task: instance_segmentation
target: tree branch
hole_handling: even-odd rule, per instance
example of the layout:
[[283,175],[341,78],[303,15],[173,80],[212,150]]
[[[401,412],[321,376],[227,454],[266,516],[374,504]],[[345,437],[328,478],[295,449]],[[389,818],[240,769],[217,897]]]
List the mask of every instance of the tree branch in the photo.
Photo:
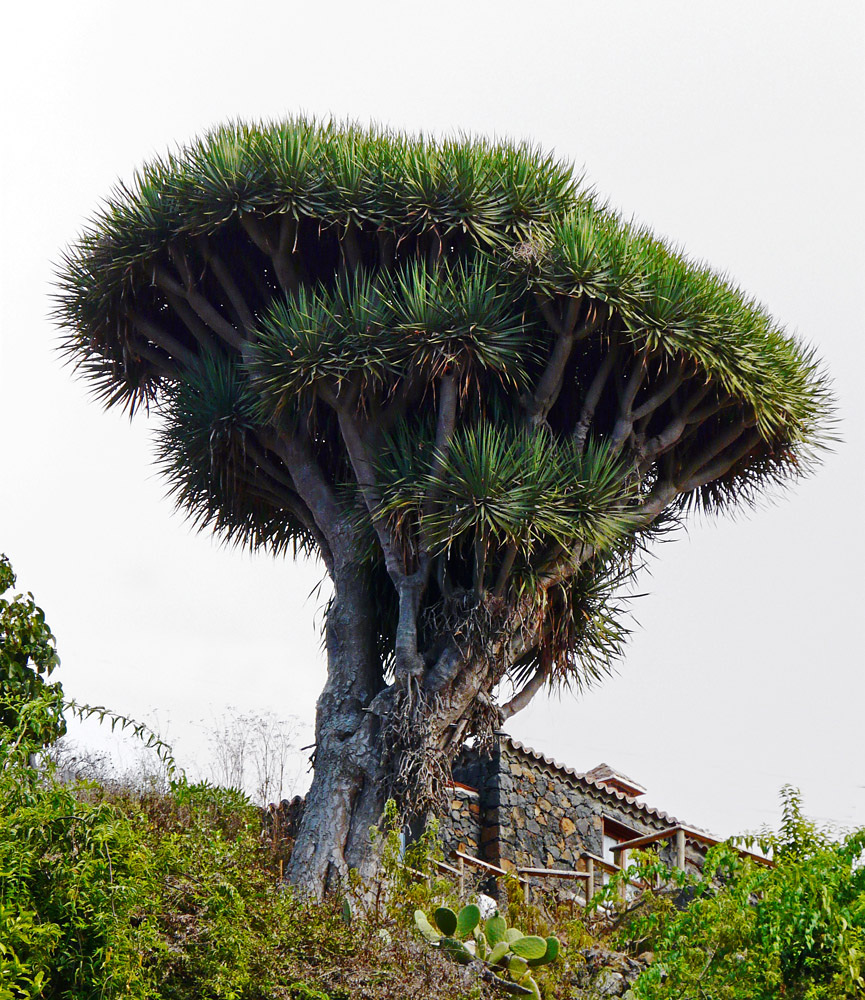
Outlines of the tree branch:
[[281,221],[279,231],[274,240],[268,232],[265,221],[249,213],[240,213],[240,223],[244,230],[257,248],[271,259],[279,283],[284,293],[288,295],[295,293],[299,286],[299,280],[288,245],[296,239],[296,221],[285,215]]
[[[689,468],[686,479],[682,487],[682,492],[688,492],[717,479],[726,474],[760,442],[761,436],[758,430],[751,425],[741,436],[728,443],[728,447],[723,449],[710,448],[695,462]],[[711,463],[711,458],[717,455],[717,461]]]
[[166,294],[170,293],[184,299],[208,328],[227,344],[238,351],[243,347],[243,340],[236,330],[211,304],[193,285],[188,288],[174,280],[163,267],[156,267],[155,272],[155,280],[158,287]]
[[659,388],[638,407],[633,412],[632,417],[635,422],[654,413],[663,403],[667,401],[680,386],[684,380],[683,370],[684,366],[684,358],[680,357],[678,364],[668,376]]
[[566,367],[576,343],[588,336],[600,325],[604,314],[603,307],[590,305],[586,319],[578,330],[576,324],[583,299],[571,299],[567,314],[563,322],[557,321],[548,300],[539,299],[540,308],[550,324],[555,321],[554,329],[559,331],[545,369],[527,406],[528,422],[531,427],[536,427],[543,423],[560,395]]
[[621,385],[621,378],[617,380],[617,391],[619,395],[619,413],[611,437],[611,449],[615,452],[620,451],[625,442],[629,437],[632,431],[635,418],[633,410],[633,404],[646,376],[648,345],[629,373],[627,384]]
[[299,494],[295,483],[289,472],[281,469],[270,460],[262,449],[253,441],[249,441],[246,446],[248,454],[253,458],[257,468],[261,470],[279,486],[284,488],[275,493],[281,503],[294,514],[314,537],[329,574],[333,576],[334,565],[333,554],[325,536],[319,527],[310,509]]
[[201,243],[202,255],[228,298],[237,317],[246,334],[248,340],[255,325],[255,318],[244,297],[219,254],[212,250],[204,238]]
[[[698,405],[712,389],[711,383],[704,383],[686,402],[680,411],[659,434],[645,442],[640,450],[640,454],[644,464],[649,464],[680,442],[686,430],[691,426],[711,415],[708,411],[703,416],[703,409],[697,410]],[[718,411],[728,404],[718,405]]]
[[[282,460],[290,475],[295,490],[309,510],[335,561],[345,565],[352,560],[354,548],[346,544],[346,538],[351,532],[332,490],[313,454],[308,434],[303,430],[293,435],[275,434],[263,436],[263,443]],[[332,576],[334,567],[328,566]]]
[[579,419],[575,428],[573,437],[576,448],[580,451],[584,449],[589,429],[602,394],[613,367],[618,350],[618,339],[614,338],[611,342],[605,358],[594,376],[584,399]]
[[134,327],[141,335],[155,344],[189,369],[197,369],[198,359],[196,354],[188,349],[170,334],[149,319],[131,310],[128,315]]
[[517,544],[511,543],[507,546],[499,571],[493,592],[495,597],[500,598],[504,596],[508,580],[514,564],[517,553]]
[[374,465],[368,454],[356,420],[345,404],[331,391],[323,386],[320,391],[323,399],[333,408],[337,416],[342,436],[356,480],[383,552],[386,567],[391,578],[398,590],[408,576],[404,562],[399,554],[385,518],[381,514],[381,500]]
[[525,708],[542,687],[548,678],[549,672],[546,666],[540,665],[533,675],[520,691],[515,694],[501,709],[503,721],[505,721]]
[[181,378],[181,369],[172,356],[160,352],[156,349],[157,345],[143,342],[136,342],[132,347],[133,352],[141,358],[147,361],[156,368],[159,375],[174,378]]

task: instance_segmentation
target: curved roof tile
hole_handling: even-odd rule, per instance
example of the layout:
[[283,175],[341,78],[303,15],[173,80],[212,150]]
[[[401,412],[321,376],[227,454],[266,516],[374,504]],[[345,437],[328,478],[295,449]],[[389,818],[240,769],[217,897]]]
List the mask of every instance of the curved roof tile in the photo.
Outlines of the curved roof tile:
[[529,747],[512,737],[504,734],[503,738],[510,746],[533,760],[544,764],[560,772],[584,787],[614,798],[621,804],[637,813],[649,816],[668,826],[688,825],[693,829],[701,829],[691,824],[687,824],[663,811],[638,800],[612,788],[601,781],[595,780],[567,766],[544,754]]

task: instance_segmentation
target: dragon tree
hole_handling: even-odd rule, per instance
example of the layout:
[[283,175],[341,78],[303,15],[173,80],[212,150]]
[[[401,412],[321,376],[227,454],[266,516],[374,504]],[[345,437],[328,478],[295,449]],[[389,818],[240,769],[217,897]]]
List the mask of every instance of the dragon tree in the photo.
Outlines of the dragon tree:
[[317,705],[314,775],[288,874],[295,883],[318,893],[350,867],[371,867],[369,831],[392,796],[408,818],[436,807],[456,752],[469,736],[482,743],[545,686],[585,685],[605,675],[625,640],[621,590],[655,536],[674,527],[694,508],[721,512],[808,471],[827,439],[833,397],[813,351],[783,331],[762,306],[723,276],[608,208],[567,165],[526,143],[431,139],[298,118],[276,123],[227,125],[142,168],[130,185],[118,186],[62,260],[56,304],[66,350],[105,405],[155,414],[160,462],[176,502],[200,526],[249,548],[318,555],[334,586],[326,612],[327,683]]

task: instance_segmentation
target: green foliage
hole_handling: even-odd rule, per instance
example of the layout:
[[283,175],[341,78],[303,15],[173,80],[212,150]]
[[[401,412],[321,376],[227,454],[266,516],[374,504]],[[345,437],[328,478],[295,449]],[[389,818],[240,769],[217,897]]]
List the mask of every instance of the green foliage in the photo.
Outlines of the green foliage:
[[458,918],[456,913],[448,907],[438,907],[433,915],[434,921],[440,932],[447,937],[451,937],[456,933],[458,924]]
[[540,997],[540,989],[530,970],[552,962],[558,957],[560,946],[557,937],[542,938],[535,935],[525,935],[515,927],[508,928],[505,918],[497,912],[483,922],[478,906],[471,903],[461,907],[458,913],[446,906],[438,907],[432,916],[437,932],[425,913],[419,909],[414,912],[415,925],[426,941],[460,964],[468,964],[474,961],[482,962],[487,971],[489,980],[496,986],[511,994],[522,994]]
[[164,401],[166,420],[158,435],[158,462],[171,484],[170,492],[180,506],[189,511],[199,529],[210,526],[229,542],[238,541],[269,548],[274,552],[310,550],[314,540],[308,524],[287,509],[260,484],[250,490],[254,456],[258,454],[253,434],[259,426],[256,410],[256,400],[235,362],[215,354],[206,356],[198,370],[166,389]]
[[442,270],[420,261],[390,274],[373,275],[359,269],[350,278],[341,277],[332,287],[300,288],[292,298],[276,298],[271,302],[257,334],[250,370],[264,420],[297,411],[299,403],[308,403],[307,394],[321,387],[337,391],[350,380],[359,381],[365,392],[392,387],[403,373],[415,369],[428,379],[458,369],[468,385],[482,372],[518,385],[525,385],[525,359],[531,356],[529,326],[515,312],[511,285],[483,261]]
[[[59,663],[53,634],[45,621],[44,611],[35,604],[32,594],[0,597],[0,741],[3,728],[9,733],[15,732],[17,739],[44,746],[64,735],[65,725],[62,715],[63,694],[60,683],[48,683],[47,679]],[[7,557],[0,554],[0,595],[4,594],[15,585],[15,574]]]
[[564,217],[534,228],[531,241],[520,248],[511,265],[537,292],[589,297],[621,315],[637,349],[659,350],[672,357],[682,350],[734,394],[748,399],[764,432],[770,433],[783,422],[801,441],[809,437],[827,398],[814,381],[816,370],[813,354],[786,336],[761,304],[705,264],[690,261],[681,250],[654,235],[647,227],[638,227],[584,195]]
[[[177,503],[199,525],[250,548],[318,550],[328,563],[333,537],[352,537],[376,582],[376,644],[384,669],[394,661],[399,587],[377,582],[424,568],[418,637],[432,649],[457,636],[465,659],[479,661],[489,648],[523,648],[512,637],[535,637],[503,670],[519,686],[540,667],[550,683],[587,684],[608,672],[627,634],[616,593],[654,532],[676,524],[691,505],[713,510],[756,499],[764,487],[805,474],[831,435],[833,397],[815,356],[730,280],[599,202],[567,165],[529,145],[464,137],[443,140],[298,117],[276,122],[230,123],[143,167],[132,184],[117,188],[63,261],[56,315],[67,331],[66,349],[108,405],[160,408],[159,457]],[[328,487],[327,518],[320,509],[322,482]]]
[[60,784],[49,766],[33,769],[4,742],[0,749],[0,1000],[70,997],[123,997],[132,1000],[198,1000],[202,995],[217,1000],[264,1000],[288,996],[313,1000],[347,1000],[363,987],[364,995],[388,1000],[434,993],[456,1000],[467,1000],[465,992],[444,963],[416,963],[413,944],[391,918],[360,910],[346,921],[345,900],[335,896],[322,903],[296,897],[270,865],[271,856],[261,836],[261,814],[239,792],[178,780],[167,793],[106,790],[92,784]]
[[[637,904],[623,912],[619,939],[639,950],[653,950],[656,962],[638,978],[633,995],[640,1000],[666,1000],[670,997],[710,997],[720,1000],[768,1000],[781,996],[802,1000],[852,1000],[865,993],[865,830],[835,840],[803,818],[798,793],[788,787],[783,790],[784,818],[781,831],[743,839],[773,853],[774,868],[744,860],[728,845],[712,850],[700,877],[669,872],[654,858],[646,855],[625,876],[653,886],[657,874],[694,899],[686,908],[678,908],[670,890],[644,890]],[[597,903],[613,901],[619,889],[615,878]]]

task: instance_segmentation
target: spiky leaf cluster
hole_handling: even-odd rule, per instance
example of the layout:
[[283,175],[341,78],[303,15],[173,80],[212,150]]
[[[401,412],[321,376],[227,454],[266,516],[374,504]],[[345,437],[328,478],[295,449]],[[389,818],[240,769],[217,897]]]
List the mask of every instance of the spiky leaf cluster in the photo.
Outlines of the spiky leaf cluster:
[[581,197],[563,217],[535,227],[530,239],[513,250],[511,268],[533,290],[543,295],[590,299],[621,319],[621,327],[631,349],[649,356],[686,357],[704,374],[751,408],[766,439],[779,433],[798,444],[810,443],[825,419],[830,397],[815,353],[787,334],[760,303],[722,275],[654,235],[647,227],[635,225],[590,197]]
[[256,418],[257,401],[233,360],[216,356],[203,358],[199,369],[172,386],[163,399],[163,422],[157,434],[158,462],[170,485],[170,492],[179,507],[186,511],[199,528],[209,527],[228,541],[274,550],[313,551],[316,539],[301,509],[291,507],[279,490],[279,482],[267,474],[278,462],[269,463],[257,436],[261,428]]
[[354,379],[366,399],[386,394],[411,372],[429,382],[452,370],[458,373],[466,386],[482,378],[497,378],[518,386],[525,384],[525,362],[531,355],[530,327],[514,313],[512,289],[502,282],[484,260],[435,269],[418,260],[394,272],[374,275],[360,270],[329,285],[301,289],[291,298],[277,298],[271,303],[258,328],[250,370],[266,419],[278,417],[286,406],[295,413],[297,400],[319,388],[338,393]]

